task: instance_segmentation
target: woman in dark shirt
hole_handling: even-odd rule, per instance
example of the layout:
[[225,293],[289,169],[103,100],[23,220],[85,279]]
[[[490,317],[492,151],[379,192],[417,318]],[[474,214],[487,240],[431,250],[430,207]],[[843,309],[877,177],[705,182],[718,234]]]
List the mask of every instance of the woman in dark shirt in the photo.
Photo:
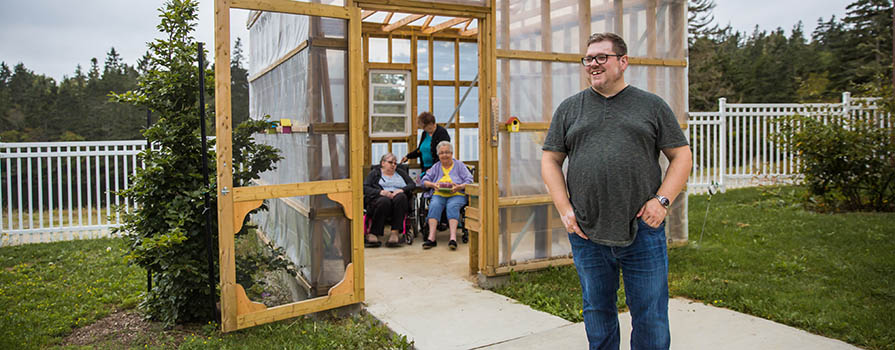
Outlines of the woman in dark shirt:
[[423,132],[418,144],[418,148],[410,152],[402,158],[401,163],[405,162],[409,159],[421,158],[420,162],[423,174],[439,159],[437,154],[436,145],[443,141],[450,141],[450,136],[446,129],[436,124],[435,117],[431,112],[422,112],[418,117],[418,123]]

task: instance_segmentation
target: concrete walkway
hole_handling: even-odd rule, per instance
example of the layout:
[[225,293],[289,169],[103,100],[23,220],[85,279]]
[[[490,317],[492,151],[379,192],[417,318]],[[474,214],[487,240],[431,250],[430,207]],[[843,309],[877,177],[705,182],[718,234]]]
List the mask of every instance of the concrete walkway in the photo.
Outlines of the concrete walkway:
[[[583,323],[572,323],[560,318],[531,308],[501,295],[475,287],[474,283],[467,277],[467,245],[462,243],[457,251],[449,251],[446,238],[440,233],[437,247],[424,251],[418,238],[413,245],[399,248],[384,248],[366,249],[365,257],[366,273],[366,310],[396,333],[404,335],[414,342],[416,349],[587,349],[587,343]],[[860,349],[843,342],[811,334],[801,330],[759,318],[674,297],[669,304],[673,349],[699,350],[778,349],[833,350]],[[631,328],[629,315],[624,313],[620,315],[622,349],[628,349]]]

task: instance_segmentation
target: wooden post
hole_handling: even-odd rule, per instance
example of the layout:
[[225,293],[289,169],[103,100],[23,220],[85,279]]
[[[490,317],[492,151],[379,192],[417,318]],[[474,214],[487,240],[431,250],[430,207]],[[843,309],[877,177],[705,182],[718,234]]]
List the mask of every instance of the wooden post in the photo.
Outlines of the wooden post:
[[[685,245],[688,241],[688,219],[687,212],[688,204],[686,184],[670,208],[666,226],[666,236],[672,245]],[[686,2],[670,3],[669,13],[671,33],[671,55],[677,59],[685,59],[687,54],[687,15]],[[669,101],[677,118],[679,124],[686,128],[687,122],[687,105],[688,101],[687,68],[672,68],[671,84],[677,84],[671,86],[669,98],[673,101]]]
[[[511,133],[498,133],[501,152],[494,160],[500,160],[496,167],[500,174],[498,179],[504,183],[505,189],[504,193],[499,192],[499,183],[495,182],[494,199],[495,203],[501,195],[506,196],[512,195],[511,180]],[[503,244],[503,255],[508,263],[511,257],[511,240],[508,228],[508,222],[509,210],[500,210],[495,204],[494,209],[494,218],[498,219],[497,230],[493,231]],[[502,61],[503,86],[501,90],[503,99],[502,108],[495,117],[499,116],[498,123],[509,118],[511,110],[511,87],[510,60],[506,59]],[[501,24],[500,28],[502,40],[501,44],[503,49],[507,50],[511,48],[510,33],[510,11],[509,0],[501,0]],[[500,255],[497,248],[501,245],[496,243],[494,253],[494,266],[498,266]]]
[[[658,20],[656,8],[656,4],[657,0],[647,0],[646,16],[647,34],[647,57],[652,58],[657,58],[657,22]],[[647,76],[648,90],[653,93],[658,93],[657,70],[659,69],[653,65],[647,67],[648,72]]]
[[351,242],[355,300],[362,301],[365,297],[364,263],[363,256],[363,226],[362,217],[363,205],[362,172],[365,146],[363,142],[363,107],[366,100],[363,87],[358,77],[362,76],[364,71],[363,60],[361,53],[361,10],[356,5],[353,0],[349,0],[349,26],[348,31],[349,53],[348,57],[349,75],[347,80],[349,85],[348,101],[349,111],[349,137],[350,153],[349,168],[352,192],[352,203],[353,219],[351,223]]
[[624,22],[623,18],[624,12],[624,0],[614,0],[614,26],[615,34],[616,34],[624,39]]
[[235,258],[233,254],[234,248],[233,200],[232,159],[232,133],[230,87],[231,77],[230,68],[230,0],[215,0],[215,87],[216,143],[217,197],[219,248],[219,267],[221,295],[221,323],[222,331],[227,332],[237,329],[237,308],[235,284]]
[[[480,137],[480,162],[482,170],[479,176],[482,184],[481,188],[480,205],[482,213],[481,230],[479,237],[480,271],[486,275],[492,275],[498,263],[499,229],[497,206],[498,193],[497,182],[497,146],[491,143],[490,137]],[[480,131],[481,135],[491,135],[494,124],[493,119],[498,117],[499,111],[494,110],[490,99],[496,96],[497,77],[496,72],[496,59],[497,55],[496,44],[496,0],[489,0],[491,10],[480,23],[479,38],[479,46],[481,51],[479,67]],[[508,0],[501,0],[502,11],[502,18],[508,18]],[[503,91],[509,86],[502,86]]]
[[[579,0],[578,2],[579,30],[580,52],[583,57],[586,53],[587,47],[586,43],[592,33],[591,24],[592,20],[591,15],[591,11],[590,0]],[[590,79],[583,68],[581,71],[581,89],[584,89],[590,86]]]
[[[547,219],[546,206],[535,206],[532,209],[536,218],[534,227],[535,243],[535,258],[547,257],[550,253],[551,233],[547,228],[542,226],[541,223],[546,223]],[[543,78],[542,85],[542,111],[541,120],[549,122],[552,118],[553,106],[552,64],[549,62],[542,62],[542,69]],[[541,0],[541,30],[542,48],[544,52],[553,52],[552,37],[552,33],[551,8],[549,0]]]

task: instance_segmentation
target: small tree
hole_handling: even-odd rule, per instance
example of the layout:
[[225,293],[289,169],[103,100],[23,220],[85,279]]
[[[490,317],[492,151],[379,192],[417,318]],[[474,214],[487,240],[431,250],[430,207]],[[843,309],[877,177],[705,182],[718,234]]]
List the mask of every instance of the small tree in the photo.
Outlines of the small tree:
[[[132,187],[119,193],[137,202],[139,207],[123,214],[123,225],[118,229],[129,243],[130,261],[153,272],[153,288],[146,294],[140,306],[153,319],[162,321],[167,325],[192,321],[213,319],[208,306],[216,301],[218,295],[209,295],[205,239],[205,204],[202,196],[208,191],[212,192],[210,210],[213,216],[212,225],[217,225],[215,183],[205,186],[202,174],[202,152],[208,152],[208,159],[215,159],[214,152],[202,148],[199,132],[200,120],[198,99],[199,77],[197,62],[198,47],[191,34],[197,21],[198,5],[195,0],[169,0],[160,11],[161,22],[157,28],[168,36],[150,43],[148,54],[143,58],[146,71],[138,80],[138,89],[114,96],[119,101],[150,109],[160,119],[143,134],[159,149],[143,151],[140,156],[145,168],[137,170],[132,179]],[[262,172],[274,168],[274,163],[280,159],[275,148],[254,144],[251,135],[264,129],[265,121],[247,121],[234,130],[234,159],[246,161],[234,180],[245,182]],[[206,86],[214,86],[211,72],[207,70]],[[212,228],[213,242],[217,242],[217,229]],[[209,162],[210,172],[214,172],[215,162]]]

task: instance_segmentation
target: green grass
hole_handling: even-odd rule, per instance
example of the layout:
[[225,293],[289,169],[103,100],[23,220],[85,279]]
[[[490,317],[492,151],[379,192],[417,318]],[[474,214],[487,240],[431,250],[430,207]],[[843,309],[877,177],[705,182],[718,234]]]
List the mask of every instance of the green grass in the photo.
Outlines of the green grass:
[[[895,349],[895,330],[891,321],[895,305],[895,213],[871,213],[821,214],[803,210],[798,203],[798,187],[786,186],[732,190],[712,197],[708,218],[704,219],[709,196],[695,195],[689,197],[689,246],[669,250],[671,293],[779,322],[870,349]],[[576,322],[581,320],[580,286],[573,266],[515,275],[509,284],[495,291],[538,309]],[[707,224],[702,241],[698,241],[703,221]]]
[[184,349],[407,349],[412,345],[403,337],[392,334],[368,315],[361,315],[342,318],[324,317],[316,318],[300,317],[222,335],[217,324],[192,325],[176,330],[165,330],[158,324],[154,324],[128,343],[123,344],[117,339],[106,339],[88,346],[61,346],[61,341],[75,329],[86,326],[114,311],[134,308],[140,300],[140,293],[145,290],[146,277],[144,269],[126,266],[123,256],[125,247],[122,239],[98,239],[90,240],[35,244],[0,248],[0,349],[34,349],[53,348],[76,349],[118,349],[123,348]]
[[137,304],[141,288],[145,288],[145,272],[138,268],[126,266],[123,260],[124,248],[122,240],[99,239],[28,245],[0,248],[0,325],[0,349],[36,348],[53,343],[70,333],[73,328],[83,326],[109,314],[113,308],[132,308]]

